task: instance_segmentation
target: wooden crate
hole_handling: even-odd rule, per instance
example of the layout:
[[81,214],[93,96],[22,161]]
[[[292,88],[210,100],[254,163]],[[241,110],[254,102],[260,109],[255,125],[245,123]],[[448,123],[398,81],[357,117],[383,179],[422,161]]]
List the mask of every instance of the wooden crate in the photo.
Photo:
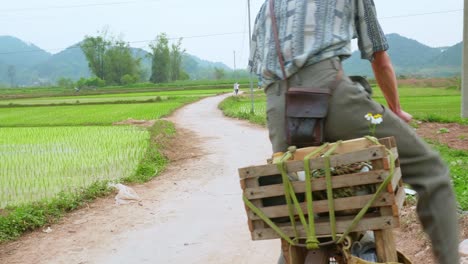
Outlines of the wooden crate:
[[[372,205],[370,209],[352,231],[380,230],[399,227],[399,211],[403,204],[405,196],[398,159],[398,154],[394,138],[385,138],[379,140],[382,145],[378,145],[365,138],[360,138],[342,142],[330,158],[331,167],[337,167],[358,162],[371,162],[373,168],[369,171],[342,175],[332,177],[332,186],[335,191],[340,188],[368,185],[379,185],[390,175],[390,157],[385,148],[393,152],[395,160],[395,168],[392,181],[388,184],[386,190],[382,192]],[[283,203],[278,205],[271,202],[272,198],[278,199],[284,196],[284,188],[281,182],[280,172],[275,164],[265,164],[267,165],[253,166],[239,169],[240,181],[244,196],[266,215],[275,222],[286,235],[294,237],[293,229],[289,221],[288,207]],[[366,194],[334,199],[334,204],[336,215],[336,230],[337,234],[345,232],[359,210],[372,198],[373,194]],[[249,227],[253,241],[280,238],[278,234],[246,206]],[[314,200],[313,205],[315,217],[316,235],[321,236],[331,235],[331,230],[328,215],[328,200]],[[287,173],[304,171],[304,157],[318,147],[310,147],[297,150],[294,154],[293,160],[286,162]],[[312,179],[312,192],[326,190],[326,182],[325,177]],[[297,195],[304,196],[305,188],[305,181],[293,181],[292,184]],[[311,170],[324,168],[324,157],[311,159],[310,164]],[[297,221],[297,229],[300,237],[306,237],[305,232],[299,221]],[[307,215],[306,203],[302,201],[301,206],[303,212]],[[270,180],[270,186],[264,184]]]

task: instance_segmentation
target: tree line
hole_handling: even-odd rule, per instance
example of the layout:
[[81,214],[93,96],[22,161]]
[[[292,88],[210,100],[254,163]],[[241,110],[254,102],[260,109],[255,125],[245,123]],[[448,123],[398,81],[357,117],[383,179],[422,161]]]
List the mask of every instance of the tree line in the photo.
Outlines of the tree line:
[[[97,36],[86,36],[80,46],[86,58],[90,70],[95,77],[88,79],[79,79],[77,86],[126,85],[149,80],[145,80],[146,75],[143,71],[141,65],[141,57],[133,56],[130,44],[120,39],[116,39],[109,37],[105,31]],[[182,70],[182,59],[185,51],[182,47],[182,38],[170,45],[169,40],[166,34],[162,33],[153,41],[148,45],[151,51],[149,55],[152,63],[149,81],[155,83],[162,83],[179,80],[189,79],[189,75]]]

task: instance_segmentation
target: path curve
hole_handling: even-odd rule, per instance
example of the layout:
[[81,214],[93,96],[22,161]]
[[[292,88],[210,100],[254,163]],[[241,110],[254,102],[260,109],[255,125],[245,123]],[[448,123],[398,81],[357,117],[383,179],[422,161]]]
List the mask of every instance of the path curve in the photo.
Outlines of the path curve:
[[157,178],[146,184],[133,187],[143,199],[141,203],[122,206],[115,205],[111,197],[100,199],[88,207],[72,213],[56,225],[51,226],[53,232],[48,234],[39,231],[26,235],[18,241],[0,246],[0,263],[22,264],[33,263],[37,264],[66,263],[94,264],[137,263],[275,263],[279,254],[279,242],[275,240],[252,242],[248,231],[237,172],[237,168],[255,164],[262,164],[271,153],[267,132],[264,128],[252,125],[246,122],[225,118],[216,106],[229,94],[204,99],[179,109],[168,119],[176,124],[177,129],[191,131],[195,136],[184,149],[185,152],[197,151],[187,158],[173,163]]

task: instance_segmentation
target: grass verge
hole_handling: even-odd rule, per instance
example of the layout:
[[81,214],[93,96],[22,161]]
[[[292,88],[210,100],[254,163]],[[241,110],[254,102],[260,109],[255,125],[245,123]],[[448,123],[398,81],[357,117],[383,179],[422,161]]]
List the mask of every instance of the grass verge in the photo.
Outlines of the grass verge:
[[[0,243],[15,239],[24,233],[49,224],[55,223],[66,213],[81,207],[99,197],[106,196],[114,191],[108,187],[108,181],[94,182],[89,187],[76,190],[75,192],[62,192],[50,199],[46,199],[36,202],[13,207],[8,207],[0,211]],[[167,121],[159,120],[149,129],[150,133],[150,143],[145,155],[139,164],[134,174],[121,180],[123,183],[143,183],[153,178],[163,171],[168,161],[163,155],[161,151],[167,141],[171,139],[175,134],[175,129],[172,123]]]
[[459,205],[463,211],[468,211],[468,176],[466,172],[468,171],[468,151],[452,149],[445,145],[436,143],[430,142],[433,147],[441,154],[444,160],[448,163],[450,170],[452,181]]
[[223,111],[223,114],[229,117],[237,118],[247,120],[253,123],[258,125],[265,126],[266,124],[265,107],[265,103],[263,99],[255,98],[254,103],[254,112],[251,111],[251,103],[250,99],[245,96],[229,96],[218,105],[219,109]]

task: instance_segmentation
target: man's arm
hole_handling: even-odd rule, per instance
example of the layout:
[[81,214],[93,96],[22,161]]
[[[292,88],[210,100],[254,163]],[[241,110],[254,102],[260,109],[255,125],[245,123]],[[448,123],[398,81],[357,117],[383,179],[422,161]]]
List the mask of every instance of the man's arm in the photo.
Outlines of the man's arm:
[[403,120],[407,122],[411,121],[412,116],[401,109],[397,87],[397,82],[394,70],[390,58],[386,52],[387,51],[379,51],[374,53],[374,58],[372,62],[372,66],[376,80],[383,93],[389,107],[392,112],[393,112]]

